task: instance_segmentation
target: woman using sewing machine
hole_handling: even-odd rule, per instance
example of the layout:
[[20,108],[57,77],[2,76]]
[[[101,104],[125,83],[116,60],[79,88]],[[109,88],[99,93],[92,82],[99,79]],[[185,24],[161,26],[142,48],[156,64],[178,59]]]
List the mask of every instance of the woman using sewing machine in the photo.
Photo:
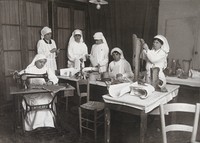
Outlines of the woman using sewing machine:
[[[50,70],[52,69],[48,69],[46,65],[47,61],[47,60],[46,56],[41,54],[37,54],[34,58],[30,65],[28,65],[26,69],[22,70],[19,74],[25,74],[23,73],[32,74],[43,74],[47,73],[48,75],[48,79],[46,82],[44,78],[30,78],[29,80],[29,84],[32,85],[42,85],[51,85],[56,84],[58,83],[58,79],[55,74]],[[51,110],[45,109],[47,110],[41,110],[29,111],[24,119],[24,127],[26,131],[30,131],[35,129],[39,127],[54,127],[54,116]],[[29,94],[24,96],[25,100],[23,100],[22,103],[24,110],[25,108],[25,101],[30,105],[36,105],[47,104],[51,102],[54,96],[49,93],[42,93],[40,94]]]
[[153,43],[151,51],[148,46],[142,38],[141,42],[143,46],[143,58],[147,59],[146,60],[146,69],[147,73],[146,80],[148,83],[150,82],[151,72],[150,73],[151,68],[156,67],[158,67],[160,69],[159,74],[159,79],[162,80],[163,84],[166,84],[166,79],[164,74],[163,71],[167,66],[167,58],[169,51],[170,48],[167,40],[164,36],[160,35],[154,36]]
[[86,61],[88,53],[88,48],[86,44],[84,43],[83,38],[82,31],[78,29],[74,30],[70,38],[68,45],[68,67],[71,68],[75,68],[80,70],[80,67],[82,63],[82,68],[85,67],[85,63],[84,62]]
[[109,64],[109,68],[108,69],[110,78],[111,77],[118,78],[122,77],[120,78],[129,77],[133,77],[134,75],[132,71],[131,67],[129,63],[124,57],[123,53],[121,49],[117,47],[116,47],[111,50],[111,56],[112,56],[114,60]]

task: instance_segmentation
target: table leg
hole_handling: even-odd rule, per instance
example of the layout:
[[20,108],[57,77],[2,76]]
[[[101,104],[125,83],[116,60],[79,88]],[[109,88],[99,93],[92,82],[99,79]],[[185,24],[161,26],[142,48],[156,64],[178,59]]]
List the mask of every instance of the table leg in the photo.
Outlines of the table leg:
[[110,143],[110,120],[111,119],[110,115],[111,117],[110,113],[110,109],[109,108],[105,108],[105,112],[104,110],[105,114],[105,143]]
[[66,113],[68,110],[68,97],[66,97]]
[[143,111],[141,111],[140,118],[141,122],[140,123],[140,143],[144,143],[145,141],[146,132],[147,128],[147,114]]
[[16,130],[21,128],[21,100],[20,96],[22,95],[17,95],[15,96],[14,97],[14,108],[13,106],[14,110],[13,109],[14,113],[14,124],[15,132]]
[[198,91],[199,91],[198,94],[199,98],[199,102],[200,104],[200,87]]
[[[171,115],[171,124],[177,123],[176,122],[176,112],[172,112]],[[177,96],[172,99],[171,102],[172,103],[177,103],[178,97],[178,93]]]

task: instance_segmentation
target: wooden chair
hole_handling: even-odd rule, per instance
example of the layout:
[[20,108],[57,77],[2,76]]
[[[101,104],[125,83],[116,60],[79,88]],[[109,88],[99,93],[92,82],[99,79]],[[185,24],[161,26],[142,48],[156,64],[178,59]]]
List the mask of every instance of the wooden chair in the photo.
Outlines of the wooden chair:
[[79,98],[79,107],[82,103],[82,98],[86,98],[86,102],[89,101],[89,96],[88,95],[90,91],[89,84],[88,80],[82,79],[81,79],[77,81],[76,84],[77,94]]
[[[167,143],[167,132],[176,131],[191,132],[192,135],[190,141],[192,143],[200,143],[196,141],[198,126],[200,111],[200,103],[195,104],[197,105],[185,103],[170,103],[168,104],[164,104],[166,105],[161,104],[160,106],[160,110],[161,124],[162,129],[163,143]],[[165,115],[170,113],[170,112],[174,113],[181,112],[190,113],[194,113],[194,120],[193,125],[181,124],[176,123],[172,123],[168,125],[166,125],[165,119]]]
[[[82,134],[82,129],[87,129],[85,130],[93,131],[94,133],[94,137],[96,141],[97,135],[97,127],[103,124],[104,122],[104,117],[103,119],[104,113],[104,107],[105,107],[104,103],[96,101],[91,101],[89,100],[90,96],[90,90],[89,81],[83,79],[78,81],[78,87],[77,85],[78,94],[83,96],[87,96],[87,102],[79,106],[79,126],[81,136]],[[81,92],[80,89],[80,85],[86,85],[87,87],[87,91],[85,92]]]

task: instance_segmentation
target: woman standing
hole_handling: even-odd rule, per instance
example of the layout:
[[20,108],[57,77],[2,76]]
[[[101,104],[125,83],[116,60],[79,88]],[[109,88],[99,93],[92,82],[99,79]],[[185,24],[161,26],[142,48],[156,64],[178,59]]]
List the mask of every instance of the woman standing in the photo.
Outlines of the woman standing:
[[160,35],[158,35],[154,37],[153,42],[152,49],[150,50],[147,44],[142,40],[143,46],[143,53],[144,57],[146,60],[146,68],[147,74],[146,81],[149,82],[151,82],[150,81],[151,71],[150,73],[151,68],[156,67],[158,67],[160,69],[159,72],[159,79],[163,81],[163,84],[166,84],[166,79],[164,74],[163,71],[167,66],[167,58],[169,51],[170,48],[167,40],[164,36]]
[[80,70],[80,66],[82,63],[82,68],[86,67],[85,66],[85,62],[88,54],[88,48],[84,42],[83,39],[82,31],[78,29],[75,30],[74,30],[70,38],[68,45],[68,67],[70,68],[72,67],[77,69]]
[[41,39],[38,41],[37,46],[37,52],[38,54],[42,54],[46,56],[47,60],[47,64],[46,62],[47,67],[52,69],[52,70],[54,73],[56,69],[57,70],[56,58],[57,54],[58,52],[59,54],[59,49],[57,49],[55,42],[52,38],[51,40],[52,34],[52,32],[50,28],[48,27],[44,27],[41,31]]
[[107,71],[108,63],[109,59],[108,58],[109,50],[109,46],[108,48],[107,42],[102,32],[96,32],[93,37],[95,41],[95,45],[94,43],[91,50],[90,59],[90,60],[92,67],[98,67],[100,73],[102,73]]

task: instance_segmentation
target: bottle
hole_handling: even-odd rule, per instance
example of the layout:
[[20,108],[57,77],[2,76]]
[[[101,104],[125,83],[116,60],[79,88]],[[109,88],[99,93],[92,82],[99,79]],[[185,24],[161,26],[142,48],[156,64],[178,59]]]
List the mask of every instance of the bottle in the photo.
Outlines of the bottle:
[[181,66],[178,59],[176,61],[176,70],[181,69]]
[[172,59],[172,66],[171,64],[172,71],[172,75],[176,75],[176,60],[174,59]]

